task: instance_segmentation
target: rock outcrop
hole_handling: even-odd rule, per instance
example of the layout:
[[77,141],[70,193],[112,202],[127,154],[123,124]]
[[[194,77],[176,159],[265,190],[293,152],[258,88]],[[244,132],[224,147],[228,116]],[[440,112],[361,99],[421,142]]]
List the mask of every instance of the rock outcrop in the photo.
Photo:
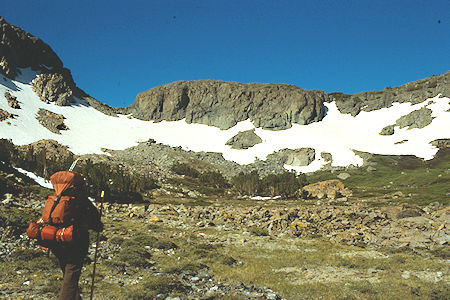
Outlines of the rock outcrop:
[[324,102],[328,100],[327,94],[322,91],[307,91],[292,85],[278,84],[261,84],[255,83],[243,84],[235,82],[228,82],[209,80],[199,81],[180,81],[154,88],[142,93],[138,94],[135,101],[126,111],[143,120],[178,120],[185,119],[187,123],[198,123],[215,126],[224,129],[231,128],[239,122],[249,119],[254,122],[255,126],[267,129],[277,130],[290,128],[293,123],[302,124],[307,124],[321,120],[324,116]]
[[39,122],[42,125],[52,132],[55,133],[60,134],[60,130],[66,130],[70,129],[64,124],[64,116],[60,114],[54,113],[50,111],[41,108],[38,112],[38,114],[36,118]]
[[19,68],[25,68],[30,67],[39,71],[44,66],[51,69],[62,69],[63,63],[49,46],[40,39],[28,33],[16,26],[7,23],[3,17],[0,17],[0,72],[13,80],[20,72]]
[[416,128],[423,128],[430,124],[431,123],[433,119],[432,114],[432,110],[424,107],[418,110],[413,111],[407,115],[403,116],[396,121],[396,125],[400,127],[401,128],[408,127],[409,129]]
[[5,120],[10,118],[14,118],[16,115],[10,113],[2,109],[0,109],[0,122],[4,121]]
[[351,95],[347,95],[342,93],[330,93],[331,98],[336,101],[336,104],[340,112],[350,114],[354,117],[362,111],[371,111],[386,107],[390,107],[394,103],[404,103],[409,102],[413,104],[420,103],[427,99],[438,95],[439,94],[446,97],[450,97],[450,71],[444,74],[427,78],[413,82],[408,83],[399,87],[387,87],[382,91],[363,92]]
[[113,108],[96,100],[77,87],[69,70],[63,67],[63,63],[49,45],[48,45],[39,38],[28,33],[22,29],[6,22],[4,18],[0,17],[0,72],[11,79],[16,79],[16,76],[20,74],[20,68],[31,68],[42,73],[33,81],[33,89],[42,101],[47,102],[54,102],[58,105],[62,106],[69,105],[74,102],[74,97],[78,97],[89,105],[106,114],[114,116],[122,110]]
[[20,109],[20,107],[19,103],[17,99],[17,97],[12,96],[7,90],[4,94],[4,96],[7,100],[9,106],[14,109]]
[[59,72],[47,72],[41,74],[34,79],[32,83],[33,90],[36,94],[43,102],[48,103],[53,102],[60,106],[67,106],[74,102],[73,95],[73,90],[74,86],[73,81],[71,83],[71,76],[65,75]]
[[332,154],[328,152],[321,152],[321,157],[325,162],[330,163],[333,161]]
[[226,142],[226,145],[230,145],[232,149],[247,149],[252,147],[257,144],[262,142],[262,140],[254,131],[256,130],[252,129],[254,130],[243,131],[245,132],[240,132]]
[[450,148],[450,139],[438,139],[431,142],[429,143],[432,145],[436,147],[441,149]]
[[302,192],[303,196],[307,198],[311,198],[324,199],[322,198],[334,199],[342,197],[348,197],[352,195],[351,190],[345,187],[343,183],[339,180],[333,179],[334,180],[329,180],[307,185],[307,186],[303,187]]
[[384,127],[379,134],[382,135],[393,135],[395,132],[395,125],[389,125],[385,127]]

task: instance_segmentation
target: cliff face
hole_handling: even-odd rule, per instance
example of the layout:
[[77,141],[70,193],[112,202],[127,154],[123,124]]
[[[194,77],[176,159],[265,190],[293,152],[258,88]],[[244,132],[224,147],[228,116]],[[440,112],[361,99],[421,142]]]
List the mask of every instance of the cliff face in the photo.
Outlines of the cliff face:
[[371,111],[386,107],[390,107],[394,102],[401,103],[409,102],[415,104],[422,102],[426,99],[433,97],[439,94],[446,97],[450,97],[450,71],[444,74],[423,79],[400,86],[392,88],[388,87],[381,91],[363,92],[351,95],[347,95],[342,93],[330,93],[331,99],[335,100],[338,108],[342,113],[347,113],[355,116],[362,111]]
[[64,67],[62,62],[50,46],[37,37],[30,34],[18,27],[8,23],[4,18],[0,16],[0,72],[11,79],[15,79],[20,73],[20,68],[31,68],[42,73],[32,81],[34,91],[44,103],[53,102],[58,105],[62,106],[71,105],[74,101],[73,97],[77,97],[83,100],[88,104],[100,111],[109,115],[115,115],[116,109],[110,107],[96,100],[77,87],[72,77],[70,70]]
[[18,27],[10,24],[2,17],[0,17],[0,71],[8,77],[14,79],[18,73],[18,68],[25,68],[30,67],[34,69],[43,69],[42,65],[44,65],[51,69],[62,69],[63,63],[49,46],[41,40]]
[[136,117],[146,120],[179,120],[185,118],[187,123],[199,123],[214,126],[224,129],[232,127],[238,122],[248,119],[254,122],[255,126],[275,130],[290,128],[293,123],[302,124],[307,124],[321,120],[324,116],[324,104],[328,99],[328,95],[322,91],[307,91],[292,85],[251,83],[247,84],[208,80],[199,81],[181,81],[154,88],[137,95],[135,102],[126,110]]

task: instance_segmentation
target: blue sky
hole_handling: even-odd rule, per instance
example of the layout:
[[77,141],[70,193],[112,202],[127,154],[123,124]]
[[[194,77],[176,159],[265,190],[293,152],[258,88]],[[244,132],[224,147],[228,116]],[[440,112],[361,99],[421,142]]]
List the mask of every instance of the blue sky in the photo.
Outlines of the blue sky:
[[72,73],[77,85],[99,100],[113,106],[128,106],[133,102],[137,93],[174,81],[208,79],[243,82],[284,83],[293,84],[305,89],[319,89],[329,92],[355,93],[363,91],[378,90],[446,72],[450,69],[450,0],[416,0],[292,1],[279,0],[267,1],[204,0],[118,1],[110,0],[44,1],[16,0],[3,3],[0,14],[8,21],[41,38],[52,47]]

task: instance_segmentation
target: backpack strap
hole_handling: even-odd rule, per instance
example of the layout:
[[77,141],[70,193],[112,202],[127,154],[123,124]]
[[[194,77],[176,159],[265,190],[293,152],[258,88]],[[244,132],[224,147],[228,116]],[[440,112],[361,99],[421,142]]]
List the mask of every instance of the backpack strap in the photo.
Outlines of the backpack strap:
[[52,220],[51,215],[58,204],[61,196],[56,196],[56,197],[53,204],[48,216],[49,222],[50,225],[54,225]]

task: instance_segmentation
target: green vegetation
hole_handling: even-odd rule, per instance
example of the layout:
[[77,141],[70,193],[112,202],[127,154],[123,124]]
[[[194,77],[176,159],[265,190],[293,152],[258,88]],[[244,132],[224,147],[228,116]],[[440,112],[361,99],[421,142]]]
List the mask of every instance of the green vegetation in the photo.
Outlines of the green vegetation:
[[175,173],[179,175],[183,175],[188,176],[193,178],[197,178],[200,176],[200,172],[198,171],[194,168],[185,163],[174,163],[176,164],[172,165],[171,170]]
[[107,194],[106,201],[124,203],[130,203],[143,202],[143,199],[140,193],[146,191],[156,188],[157,186],[156,180],[145,174],[135,174],[119,166],[112,166],[102,163],[92,163],[89,159],[79,163],[77,166],[77,171],[84,175],[89,186],[90,192],[93,195],[99,195],[103,189]]
[[10,161],[11,155],[15,153],[16,152],[14,146],[10,140],[4,139],[0,139],[0,161],[4,162],[5,163],[9,163]]
[[241,173],[233,178],[232,182],[237,191],[241,194],[250,195],[257,195],[271,196],[271,197],[279,195],[285,198],[291,198],[297,196],[298,190],[308,183],[304,174],[297,175],[293,172],[286,172],[279,174],[270,174],[261,179],[256,171],[253,171],[248,174]]
[[[368,172],[365,168],[361,168],[352,170],[345,170],[352,176],[344,181],[345,185],[353,191],[353,196],[362,199],[374,198],[372,199],[385,198],[393,202],[403,201],[405,202],[424,205],[437,201],[447,206],[450,202],[448,195],[450,192],[448,182],[450,182],[450,174],[448,171],[450,168],[450,151],[442,149],[438,153],[433,160],[426,161],[413,156],[400,156],[374,155],[368,159],[368,163],[376,168],[376,171]],[[329,171],[321,171],[315,173],[308,177],[308,181],[315,182],[336,178],[337,174]]]

